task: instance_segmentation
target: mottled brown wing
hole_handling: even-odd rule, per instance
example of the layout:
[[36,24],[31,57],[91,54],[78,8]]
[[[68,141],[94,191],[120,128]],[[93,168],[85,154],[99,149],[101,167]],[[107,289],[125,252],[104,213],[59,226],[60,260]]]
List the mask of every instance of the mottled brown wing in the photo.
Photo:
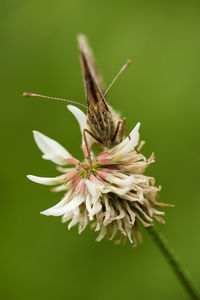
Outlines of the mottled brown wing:
[[83,75],[85,90],[87,100],[88,108],[92,105],[94,109],[97,103],[101,106],[102,110],[103,108],[107,110],[109,110],[108,109],[107,105],[103,96],[103,93],[101,89],[101,77],[99,74],[95,65],[94,58],[92,52],[92,51],[88,45],[87,38],[82,34],[78,36],[78,41],[80,54],[80,58],[81,62]]
[[105,145],[109,145],[111,143],[111,139],[113,135],[114,126],[113,123],[111,113],[105,100],[103,94],[99,85],[99,81],[96,69],[94,63],[93,55],[88,45],[86,37],[83,35],[79,35],[78,38],[80,56],[82,67],[83,76],[88,108],[88,113],[87,122],[89,126],[91,131],[96,137],[96,139]]
[[78,39],[79,49],[81,53],[83,53],[86,60],[90,68],[90,70],[92,73],[94,79],[100,89],[103,94],[104,92],[105,87],[103,83],[103,78],[98,69],[96,64],[94,56],[92,50],[89,46],[88,41],[85,35],[81,34],[79,36],[78,34]]

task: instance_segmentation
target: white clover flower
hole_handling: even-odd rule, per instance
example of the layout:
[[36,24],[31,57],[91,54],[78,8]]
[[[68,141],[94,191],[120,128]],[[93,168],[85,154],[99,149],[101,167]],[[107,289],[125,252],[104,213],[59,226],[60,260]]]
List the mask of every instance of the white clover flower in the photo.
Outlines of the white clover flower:
[[[138,151],[142,146],[142,142],[136,150],[139,140],[139,131],[140,123],[137,124],[130,134],[130,139],[127,137],[119,144],[110,149],[108,149],[96,156],[92,155],[92,168],[91,173],[89,162],[86,154],[83,163],[76,159],[62,146],[57,142],[37,131],[33,131],[35,140],[38,146],[43,153],[43,158],[52,161],[58,165],[57,169],[63,174],[54,178],[27,175],[29,179],[35,182],[46,185],[56,185],[52,190],[53,192],[65,191],[64,197],[59,203],[41,213],[48,216],[62,216],[62,222],[70,221],[68,225],[68,229],[78,224],[80,233],[84,230],[89,222],[98,233],[97,241],[102,240],[106,235],[111,240],[116,237],[116,242],[120,242],[128,238],[131,243],[136,244],[135,234],[140,239],[138,224],[139,223],[146,227],[153,225],[153,218],[164,224],[163,216],[164,212],[158,211],[155,207],[166,206],[170,205],[162,203],[156,201],[156,197],[161,188],[155,186],[155,178],[143,175],[146,167],[154,161],[154,157],[153,153],[148,160]],[[69,105],[68,108],[74,115],[78,121],[82,132],[86,125],[86,117],[84,113],[76,107]],[[94,141],[91,137],[89,142],[90,147]],[[83,153],[85,153],[85,147],[82,141]]]

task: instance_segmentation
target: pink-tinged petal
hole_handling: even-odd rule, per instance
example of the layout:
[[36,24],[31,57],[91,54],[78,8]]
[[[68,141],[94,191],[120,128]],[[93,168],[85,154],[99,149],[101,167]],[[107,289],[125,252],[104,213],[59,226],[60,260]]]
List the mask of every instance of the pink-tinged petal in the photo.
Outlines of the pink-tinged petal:
[[86,158],[89,156],[88,153],[85,143],[84,142],[82,148],[85,159]]
[[76,187],[82,179],[82,178],[77,172],[77,174],[72,180],[72,186],[75,191]]
[[41,156],[45,159],[50,160],[57,164],[62,165],[67,165],[67,161],[66,159],[71,157],[71,155],[64,147],[54,140],[37,131],[33,131],[34,137],[35,140],[38,146],[43,153],[45,155]]
[[85,188],[85,185],[84,180],[80,180],[78,184],[76,185],[75,189],[77,193],[84,192]]
[[96,177],[92,174],[89,175],[89,180],[93,182],[96,181]]
[[40,184],[49,185],[55,185],[60,184],[66,181],[66,176],[64,175],[59,176],[54,178],[44,177],[40,177],[32,175],[27,175],[27,178],[32,181]]
[[105,158],[98,160],[99,163],[103,165],[109,164],[110,162],[110,160],[106,158]]
[[97,174],[96,179],[100,182],[98,183],[105,184],[105,180]]
[[114,169],[103,168],[103,172],[110,174],[114,172]]
[[66,176],[67,180],[71,180],[75,178],[76,177],[78,173],[77,170],[73,170],[73,171],[67,173]]
[[[102,184],[105,184],[105,179],[103,179],[100,175],[96,174],[95,176],[92,174],[90,174],[89,179],[90,181],[96,183],[97,185],[100,184],[103,186]],[[98,174],[98,171],[97,172]]]
[[97,171],[97,173],[102,179],[106,179],[106,178],[108,174],[105,172],[101,171]]
[[90,152],[88,155],[88,153],[84,139],[82,141],[82,147],[83,153],[85,158],[87,158],[90,154],[91,158],[95,157],[94,153],[91,151],[92,144],[94,143],[94,140],[90,135],[86,134],[87,141],[89,149],[90,149]]
[[109,164],[113,157],[112,153],[111,155],[112,149],[108,151],[105,151],[101,153],[96,157],[99,163],[102,164]]
[[109,151],[105,151],[101,152],[101,153],[97,155],[97,158],[104,156],[107,156],[109,153]]
[[68,157],[67,159],[66,157],[67,164],[72,165],[76,165],[80,163],[81,162],[73,157]]

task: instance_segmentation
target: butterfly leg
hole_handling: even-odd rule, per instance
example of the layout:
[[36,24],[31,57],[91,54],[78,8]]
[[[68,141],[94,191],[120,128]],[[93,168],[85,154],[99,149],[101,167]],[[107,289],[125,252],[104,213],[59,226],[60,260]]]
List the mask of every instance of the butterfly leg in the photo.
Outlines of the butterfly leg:
[[90,134],[97,142],[101,143],[101,141],[91,132],[87,129],[84,129],[83,131],[83,135],[86,148],[88,157],[89,159],[90,168],[89,175],[90,175],[92,168],[92,161],[89,147],[86,135],[86,133]]
[[[126,127],[125,126],[126,118],[123,118],[122,122],[122,126],[121,129],[122,127],[121,132],[122,132],[121,135],[121,142],[123,137],[123,132],[125,131],[129,139],[131,139],[131,138]],[[136,146],[134,148],[138,155],[140,153]]]
[[[117,126],[113,139],[113,141],[115,140],[118,134],[120,134],[120,141],[122,142],[124,132],[125,132],[129,139],[130,140],[131,138],[127,129],[125,125],[126,119],[127,118],[123,118],[123,119],[118,121]],[[136,147],[134,147],[136,152],[139,154],[140,153]],[[120,127],[121,124],[121,129]]]
[[124,131],[125,131],[129,139],[130,139],[130,136],[126,127],[125,126],[126,118],[122,118],[124,119],[118,121],[116,129],[112,139],[112,141],[116,141],[115,140],[118,134],[120,134],[120,142],[122,141],[123,137],[123,135]]
[[[123,118],[124,122],[123,125],[124,123],[124,127],[123,128],[129,138],[130,140],[131,138],[126,127],[125,128],[125,124],[126,118]],[[136,146],[134,148],[137,153],[137,154],[141,154],[140,153]],[[124,119],[125,119],[125,120],[124,121]]]
[[121,120],[119,121],[121,125],[120,134],[120,139],[122,142],[124,132],[125,132],[129,139],[130,141],[131,138],[127,129],[125,125],[126,120],[125,116],[122,120],[121,122]]

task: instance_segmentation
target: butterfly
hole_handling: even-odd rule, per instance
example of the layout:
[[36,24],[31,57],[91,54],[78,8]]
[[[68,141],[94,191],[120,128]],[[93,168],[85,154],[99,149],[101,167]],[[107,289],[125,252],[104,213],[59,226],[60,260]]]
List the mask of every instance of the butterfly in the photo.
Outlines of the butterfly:
[[[124,131],[126,132],[127,136],[129,136],[128,132],[125,126],[126,118],[120,119],[118,115],[114,110],[107,102],[105,98],[108,91],[113,84],[119,76],[130,64],[130,60],[128,60],[115,77],[111,83],[105,91],[102,86],[102,77],[97,69],[92,51],[89,46],[87,39],[82,33],[78,37],[78,45],[82,70],[86,98],[87,100],[87,112],[86,127],[83,131],[83,135],[88,155],[90,162],[90,167],[92,164],[90,154],[90,148],[88,144],[87,137],[88,134],[93,138],[95,142],[100,144],[106,147],[110,147],[118,142],[123,139]],[[50,97],[37,94],[27,93],[22,94],[28,97],[38,97],[50,99],[66,101],[72,103],[80,105],[85,107],[86,106],[74,101],[61,98]]]

